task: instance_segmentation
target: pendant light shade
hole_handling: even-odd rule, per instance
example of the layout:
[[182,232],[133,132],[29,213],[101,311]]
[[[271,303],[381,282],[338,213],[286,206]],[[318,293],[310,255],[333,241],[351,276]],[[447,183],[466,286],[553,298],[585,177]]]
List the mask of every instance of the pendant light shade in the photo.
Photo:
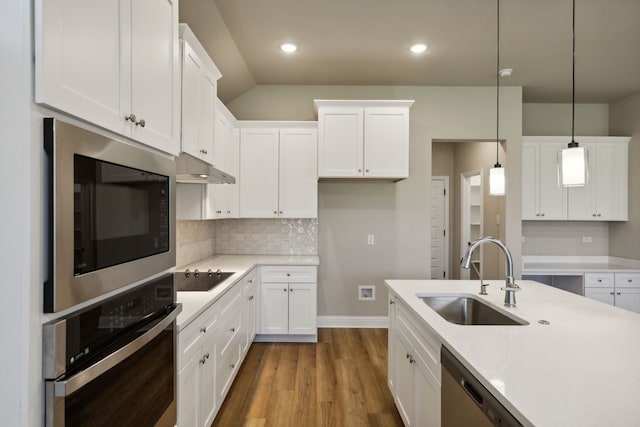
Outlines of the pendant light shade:
[[572,19],[572,122],[571,126],[572,130],[571,137],[571,141],[566,148],[561,151],[560,160],[560,180],[563,187],[577,187],[587,185],[588,173],[587,151],[585,147],[579,147],[579,145],[575,140],[575,0],[573,0]]
[[505,170],[499,163],[489,170],[489,194],[497,196],[505,194]]
[[497,0],[497,50],[496,73],[496,163],[489,171],[489,194],[495,196],[500,196],[505,195],[506,185],[505,174],[505,170],[499,162],[499,111],[500,91],[499,93],[500,86],[499,82],[500,76],[500,0]]

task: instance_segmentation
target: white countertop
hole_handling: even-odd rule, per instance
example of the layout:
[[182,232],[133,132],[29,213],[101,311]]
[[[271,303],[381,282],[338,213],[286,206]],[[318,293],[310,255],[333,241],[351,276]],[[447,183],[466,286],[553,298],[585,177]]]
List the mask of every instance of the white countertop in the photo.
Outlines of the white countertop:
[[177,302],[182,304],[182,311],[177,318],[178,331],[182,329],[224,294],[231,287],[256,266],[261,265],[319,265],[319,256],[258,255],[215,255],[175,269],[175,271],[182,271],[188,268],[192,271],[196,269],[205,272],[209,269],[235,272],[235,274],[213,289],[205,292],[177,292]]
[[[479,281],[387,280],[387,286],[400,296],[410,308],[441,341],[476,377],[497,399],[525,425],[542,427],[551,426],[640,426],[640,370],[636,365],[640,364],[640,315],[531,281],[518,281],[521,291],[516,294],[517,307],[509,309],[503,307],[504,292],[499,290],[505,281],[489,280],[488,296],[479,296]],[[466,326],[449,323],[419,299],[415,294],[446,294],[450,293],[468,293],[490,302],[499,310],[509,312],[529,322],[526,326]],[[540,325],[537,320],[548,320],[550,325]]]
[[640,271],[640,261],[622,258],[603,256],[557,256],[553,257],[545,256],[523,256],[522,274],[527,275],[543,274],[562,275],[578,275],[591,272],[624,271]]

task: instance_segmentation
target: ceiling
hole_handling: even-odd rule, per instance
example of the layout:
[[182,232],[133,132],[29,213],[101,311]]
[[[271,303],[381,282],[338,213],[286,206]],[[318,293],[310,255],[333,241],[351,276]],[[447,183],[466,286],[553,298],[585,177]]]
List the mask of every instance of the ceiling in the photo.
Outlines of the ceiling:
[[[182,0],[180,4],[180,20],[189,24],[224,75],[219,84],[219,93],[223,102],[229,102],[257,84],[334,85],[414,85],[495,86],[496,56],[496,0]],[[571,32],[572,0],[502,0],[500,6],[500,46],[501,68],[514,68],[513,76],[501,79],[501,86],[523,86],[524,102],[571,102]],[[606,103],[640,91],[640,0],[576,0],[576,103]],[[286,55],[277,48],[286,40],[298,44],[298,53]],[[410,54],[408,48],[416,42],[426,43],[430,49],[423,55]]]

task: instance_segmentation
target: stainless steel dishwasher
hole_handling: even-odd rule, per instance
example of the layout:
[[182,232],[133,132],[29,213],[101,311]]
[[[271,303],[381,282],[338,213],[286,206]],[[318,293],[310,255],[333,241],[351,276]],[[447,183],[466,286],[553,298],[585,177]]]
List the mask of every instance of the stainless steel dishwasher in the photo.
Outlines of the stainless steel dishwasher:
[[441,352],[442,373],[441,422],[442,427],[452,427],[517,426],[523,426],[478,380],[443,346]]

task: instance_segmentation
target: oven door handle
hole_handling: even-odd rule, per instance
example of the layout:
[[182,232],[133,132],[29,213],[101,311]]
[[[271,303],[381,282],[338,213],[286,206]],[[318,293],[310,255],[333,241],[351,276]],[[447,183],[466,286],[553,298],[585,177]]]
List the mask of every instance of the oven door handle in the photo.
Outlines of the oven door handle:
[[140,349],[156,337],[177,318],[178,314],[182,311],[182,305],[178,303],[172,311],[161,321],[135,340],[91,366],[65,381],[56,381],[54,384],[54,395],[57,397],[66,397],[80,389],[107,371],[120,363]]

